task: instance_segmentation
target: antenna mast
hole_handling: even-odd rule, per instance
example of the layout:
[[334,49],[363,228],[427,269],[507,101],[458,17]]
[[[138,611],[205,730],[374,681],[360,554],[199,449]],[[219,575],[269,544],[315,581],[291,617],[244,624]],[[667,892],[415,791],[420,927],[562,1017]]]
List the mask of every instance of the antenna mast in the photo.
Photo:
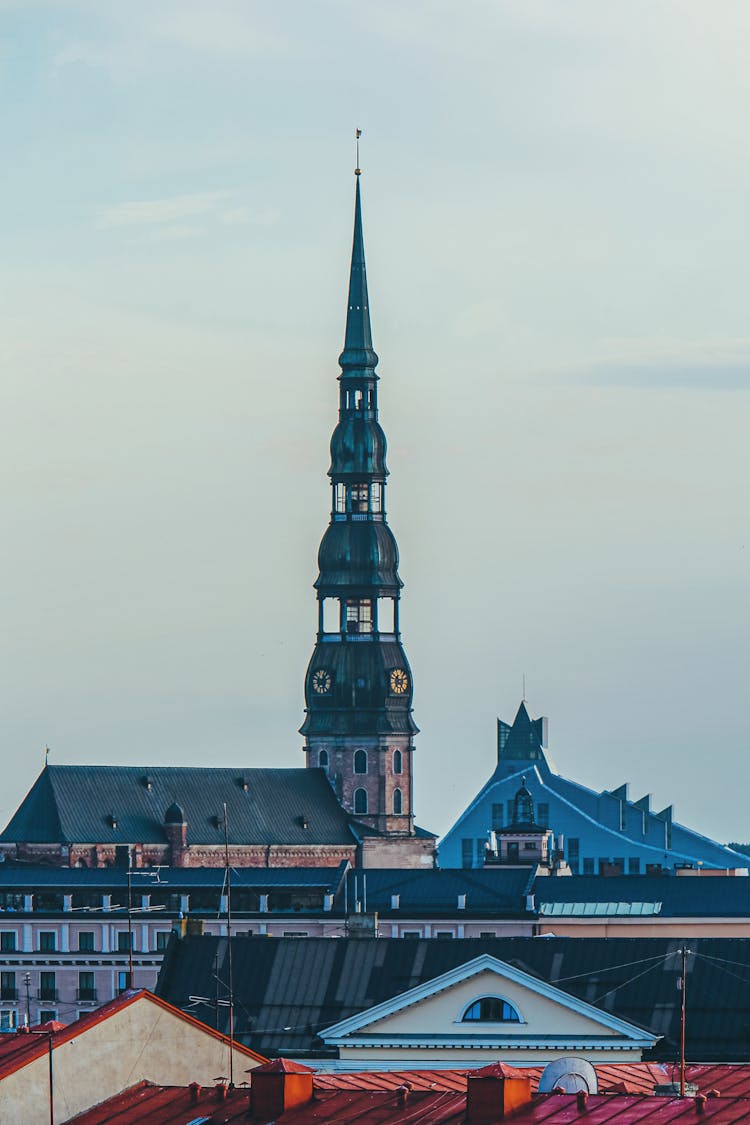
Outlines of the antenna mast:
[[228,954],[227,959],[229,1003],[229,1023],[228,1027],[229,1041],[229,1076],[230,1088],[234,1087],[233,1074],[234,1017],[233,975],[232,954],[231,908],[231,881],[228,836],[228,815],[226,802],[223,802],[223,819],[225,850],[225,879]]
[[685,1035],[686,1013],[686,973],[687,955],[688,951],[684,943],[681,950],[681,1006],[680,1029],[680,1097],[685,1098],[685,1072],[686,1068],[685,1057]]

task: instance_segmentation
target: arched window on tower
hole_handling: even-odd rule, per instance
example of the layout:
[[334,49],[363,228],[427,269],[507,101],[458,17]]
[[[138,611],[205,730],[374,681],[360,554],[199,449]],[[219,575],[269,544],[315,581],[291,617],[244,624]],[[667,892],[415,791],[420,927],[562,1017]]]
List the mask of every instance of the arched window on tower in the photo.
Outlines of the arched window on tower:
[[402,790],[396,788],[393,793],[393,811],[394,815],[401,815],[403,810]]
[[323,749],[319,753],[319,766],[323,768],[327,768],[329,764],[329,755],[327,750]]
[[354,794],[354,811],[355,815],[367,815],[368,811],[368,798],[367,791],[363,788],[358,788]]
[[402,752],[397,748],[393,753],[393,773],[400,775],[402,772]]
[[379,514],[382,510],[382,485],[378,481],[371,484],[371,499],[372,511]]
[[354,753],[354,774],[367,774],[368,768],[367,754],[365,750],[359,749]]

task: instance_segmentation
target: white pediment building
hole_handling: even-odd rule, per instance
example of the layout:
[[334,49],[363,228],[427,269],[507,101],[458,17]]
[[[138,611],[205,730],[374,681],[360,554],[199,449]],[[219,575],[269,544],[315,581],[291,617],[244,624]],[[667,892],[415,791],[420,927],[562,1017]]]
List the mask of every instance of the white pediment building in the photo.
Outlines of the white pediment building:
[[473,1067],[497,1060],[519,1065],[545,1063],[564,1054],[574,1054],[595,1062],[640,1062],[644,1051],[653,1047],[659,1037],[635,1025],[618,1018],[490,955],[482,955],[433,979],[340,1022],[319,1033],[328,1046],[338,1048],[339,1058],[335,1068],[344,1070]]

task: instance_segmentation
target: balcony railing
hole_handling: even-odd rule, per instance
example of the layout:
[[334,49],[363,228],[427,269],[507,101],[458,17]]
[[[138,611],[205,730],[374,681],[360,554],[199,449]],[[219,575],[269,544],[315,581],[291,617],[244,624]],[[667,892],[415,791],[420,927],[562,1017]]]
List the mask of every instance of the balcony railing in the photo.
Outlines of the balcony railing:
[[59,991],[55,988],[39,988],[37,995],[37,999],[41,1001],[58,1003],[59,999]]
[[97,1001],[97,992],[96,988],[81,988],[76,991],[76,999],[81,1002],[93,1002]]
[[0,1001],[18,1001],[18,989],[15,987],[2,987],[0,990]]

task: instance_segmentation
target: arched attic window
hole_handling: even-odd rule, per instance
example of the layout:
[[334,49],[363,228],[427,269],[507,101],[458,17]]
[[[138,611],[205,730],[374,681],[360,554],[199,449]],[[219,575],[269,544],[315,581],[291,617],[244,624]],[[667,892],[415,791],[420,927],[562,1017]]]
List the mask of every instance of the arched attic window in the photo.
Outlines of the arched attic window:
[[476,1000],[467,1008],[462,1017],[462,1022],[521,1023],[521,1018],[515,1007],[506,1000],[497,996],[485,996]]
[[327,750],[323,749],[319,753],[319,766],[322,768],[327,768],[329,764],[329,755]]
[[367,791],[363,788],[357,788],[354,793],[354,811],[355,815],[367,815],[368,811],[368,798]]

